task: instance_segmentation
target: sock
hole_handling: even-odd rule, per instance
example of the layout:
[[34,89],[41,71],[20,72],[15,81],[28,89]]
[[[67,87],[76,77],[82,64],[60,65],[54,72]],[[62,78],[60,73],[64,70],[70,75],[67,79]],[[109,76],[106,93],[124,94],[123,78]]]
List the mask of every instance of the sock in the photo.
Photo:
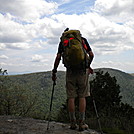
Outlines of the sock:
[[85,112],[79,112],[79,121],[84,121],[85,119]]
[[76,121],[75,112],[69,112],[70,121]]

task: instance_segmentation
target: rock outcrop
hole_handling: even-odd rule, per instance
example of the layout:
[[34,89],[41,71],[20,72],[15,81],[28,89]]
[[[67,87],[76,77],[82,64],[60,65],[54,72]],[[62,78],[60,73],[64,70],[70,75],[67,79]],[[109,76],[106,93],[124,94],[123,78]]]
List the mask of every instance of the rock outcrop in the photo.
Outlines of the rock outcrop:
[[60,123],[54,122],[50,122],[49,124],[49,128],[47,131],[47,126],[48,122],[44,120],[41,120],[29,118],[18,117],[10,116],[0,116],[0,134],[99,134],[99,133],[95,131],[90,129],[88,130],[82,131],[84,132],[80,132],[77,130],[71,130],[69,129],[69,125],[67,124]]

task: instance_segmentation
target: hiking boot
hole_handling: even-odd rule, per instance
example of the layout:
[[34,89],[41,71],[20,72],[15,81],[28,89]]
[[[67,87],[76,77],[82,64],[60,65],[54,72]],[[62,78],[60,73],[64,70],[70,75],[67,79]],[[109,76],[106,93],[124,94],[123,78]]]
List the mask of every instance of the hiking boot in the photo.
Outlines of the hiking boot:
[[86,124],[82,121],[80,122],[79,123],[79,131],[83,131],[88,129],[89,128],[87,124]]
[[71,121],[70,125],[70,129],[74,130],[77,129],[77,125],[75,121]]

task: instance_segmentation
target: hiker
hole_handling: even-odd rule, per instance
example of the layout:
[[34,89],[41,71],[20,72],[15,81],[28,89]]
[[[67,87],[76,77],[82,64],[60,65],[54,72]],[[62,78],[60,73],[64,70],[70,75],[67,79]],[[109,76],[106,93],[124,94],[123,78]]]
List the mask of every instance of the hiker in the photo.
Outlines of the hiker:
[[[61,58],[63,58],[63,62],[65,67],[66,67],[66,90],[68,101],[68,108],[70,120],[70,129],[75,129],[77,128],[77,124],[75,114],[75,98],[78,97],[79,99],[79,118],[78,122],[79,126],[79,130],[82,131],[89,128],[87,124],[85,124],[85,120],[86,102],[86,97],[90,95],[89,89],[89,85],[88,78],[90,73],[93,73],[93,69],[90,66],[91,63],[93,59],[94,55],[87,41],[84,37],[81,37],[79,30],[69,30],[69,28],[67,28],[62,35],[61,40],[59,44],[58,51],[56,58],[55,57],[54,67],[52,71],[52,80],[55,81],[56,79],[56,75],[58,66],[60,62]],[[82,48],[82,51],[86,52],[84,58],[87,57],[86,62],[86,64],[84,59],[84,63],[78,66],[78,64],[74,65],[76,64],[74,63],[78,61],[75,57],[72,62],[70,60],[70,64],[66,63],[68,61],[69,63],[69,59],[65,58],[68,57],[64,54],[66,51],[71,54],[69,47],[71,48],[73,44],[71,44],[71,42],[75,43],[77,42],[76,46],[77,44],[81,44],[78,46]],[[78,56],[82,55],[80,51],[78,55]],[[64,50],[66,49],[67,46],[68,48],[68,50]],[[75,53],[75,50],[73,50],[73,53]],[[75,35],[72,34],[75,33]],[[66,38],[70,37],[69,38],[69,39]],[[70,65],[71,63],[72,65],[72,66]]]

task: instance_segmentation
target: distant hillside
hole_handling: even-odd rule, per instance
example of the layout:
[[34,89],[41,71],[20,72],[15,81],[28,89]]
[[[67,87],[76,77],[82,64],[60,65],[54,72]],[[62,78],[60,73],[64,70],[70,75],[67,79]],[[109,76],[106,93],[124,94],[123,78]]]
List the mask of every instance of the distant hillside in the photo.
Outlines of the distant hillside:
[[129,74],[133,76],[134,76],[134,73]]
[[[53,83],[51,79],[51,72],[49,71],[47,72],[43,72],[27,74],[19,75],[13,75],[9,76],[12,81],[13,82],[18,84],[22,87],[26,89],[28,89],[32,90],[34,95],[36,95],[37,100],[36,101],[36,105],[34,106],[34,110],[35,108],[37,112],[35,118],[40,118],[45,119],[48,117],[50,102],[52,90]],[[52,119],[56,119],[54,118],[58,115],[54,115],[58,113],[58,111],[62,105],[66,100],[65,80],[65,72],[61,71],[60,70],[57,74],[57,79],[55,88],[54,93],[53,104],[52,115]]]
[[[52,85],[53,83],[51,79],[51,72],[49,71],[47,72],[43,72],[27,74],[19,75],[15,75],[9,76],[13,82],[17,83],[22,86],[28,88],[32,90],[38,94],[37,100],[38,102],[37,108],[40,109],[39,114],[41,114],[42,112],[42,118],[44,118],[43,116],[47,116],[50,103],[51,93],[52,89]],[[111,76],[115,76],[117,80],[117,82],[120,86],[121,95],[123,96],[122,101],[131,105],[134,107],[134,76],[133,76],[129,74],[118,70],[106,68],[102,68],[98,69],[95,69],[95,72],[99,70],[103,70],[105,72],[109,72]],[[66,96],[65,81],[65,72],[63,71],[58,71],[57,75],[57,79],[55,88],[53,104],[53,108],[54,114],[52,114],[52,116],[57,117],[54,115],[56,110],[58,113],[58,111],[62,105],[66,100]],[[40,108],[38,108],[39,104],[40,106]],[[38,113],[37,114],[38,116]]]

